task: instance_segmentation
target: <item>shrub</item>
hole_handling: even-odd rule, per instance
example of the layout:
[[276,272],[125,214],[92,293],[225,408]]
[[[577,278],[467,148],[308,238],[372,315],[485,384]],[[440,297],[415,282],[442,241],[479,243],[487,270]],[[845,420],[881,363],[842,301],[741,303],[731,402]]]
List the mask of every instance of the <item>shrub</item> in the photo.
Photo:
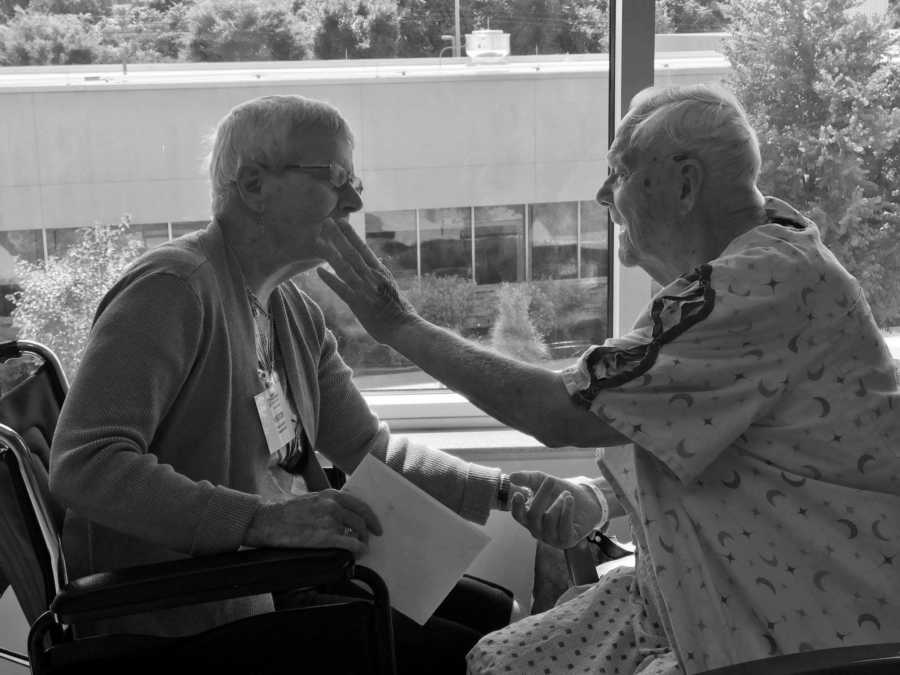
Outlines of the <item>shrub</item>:
[[469,319],[474,315],[476,307],[475,286],[471,280],[455,276],[436,276],[427,274],[412,281],[410,288],[406,289],[405,296],[423,318],[433,323],[450,329],[463,335]]
[[49,257],[46,262],[32,263],[20,260],[16,264],[16,272],[21,290],[13,294],[11,299],[16,306],[11,315],[20,338],[43,342],[56,353],[69,377],[73,376],[80,362],[97,306],[104,295],[126,268],[143,250],[144,244],[130,235],[128,218],[115,225],[97,225],[80,229],[77,242],[60,257]]
[[520,360],[532,363],[548,360],[549,352],[542,336],[535,327],[528,310],[532,294],[527,286],[518,284],[502,283],[497,291],[497,317],[492,327],[490,337],[492,347],[499,352]]

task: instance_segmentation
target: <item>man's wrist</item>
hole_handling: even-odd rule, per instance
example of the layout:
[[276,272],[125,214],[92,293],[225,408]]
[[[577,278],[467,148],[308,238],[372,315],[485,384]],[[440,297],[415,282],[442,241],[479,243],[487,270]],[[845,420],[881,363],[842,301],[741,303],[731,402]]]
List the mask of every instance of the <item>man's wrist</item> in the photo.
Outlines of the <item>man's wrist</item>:
[[601,489],[597,485],[593,479],[585,476],[578,476],[565,479],[571,483],[588,488],[595,498],[600,510],[600,514],[597,523],[593,525],[593,529],[601,529],[605,527],[609,520],[610,511],[608,501]]

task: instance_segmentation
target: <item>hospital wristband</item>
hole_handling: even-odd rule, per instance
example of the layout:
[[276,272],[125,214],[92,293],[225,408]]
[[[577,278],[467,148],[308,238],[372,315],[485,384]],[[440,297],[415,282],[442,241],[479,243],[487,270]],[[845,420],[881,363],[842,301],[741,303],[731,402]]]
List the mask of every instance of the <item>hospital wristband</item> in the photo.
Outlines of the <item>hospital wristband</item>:
[[593,529],[602,529],[607,523],[609,519],[609,505],[607,499],[602,491],[591,478],[584,476],[571,477],[566,479],[570,483],[587,486],[593,493],[596,498],[601,510],[601,516],[599,520],[593,527]]

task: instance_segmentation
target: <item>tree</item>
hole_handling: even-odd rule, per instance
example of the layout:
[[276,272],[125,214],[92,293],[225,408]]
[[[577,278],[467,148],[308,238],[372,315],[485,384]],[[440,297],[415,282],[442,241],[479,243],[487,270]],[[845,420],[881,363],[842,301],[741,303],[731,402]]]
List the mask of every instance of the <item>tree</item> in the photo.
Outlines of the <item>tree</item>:
[[728,2],[713,0],[656,0],[656,33],[697,33],[722,31],[726,29],[728,24]]
[[16,8],[14,16],[5,27],[0,24],[0,65],[51,65],[82,64],[117,61],[117,54],[102,43],[101,32],[84,15],[64,14],[48,14],[28,9]]
[[93,19],[109,15],[112,9],[112,0],[30,0],[27,4],[32,11],[53,14],[67,14],[86,15]]
[[397,56],[400,33],[399,13],[396,3],[391,0],[337,0],[321,5],[314,40],[314,52],[317,57],[323,59],[366,58],[389,58]]
[[187,43],[187,57],[194,61],[293,60],[304,58],[305,49],[297,37],[298,30],[289,0],[202,0],[188,10],[186,20],[190,34]]
[[143,250],[143,242],[131,236],[129,220],[125,218],[118,225],[97,225],[80,229],[77,242],[60,257],[49,257],[45,262],[33,263],[17,261],[16,270],[21,290],[13,294],[12,300],[15,306],[11,316],[21,338],[37,340],[47,345],[56,353],[70,378],[80,362],[97,306],[103,296],[125,269]]
[[6,22],[14,16],[16,8],[27,9],[29,4],[29,0],[0,0],[0,22]]
[[575,0],[565,3],[555,0],[476,0],[473,4],[475,25],[484,28],[488,26],[510,33],[510,49],[512,54],[535,54],[602,52],[608,50],[608,2],[604,0]]
[[158,9],[147,6],[122,4],[114,6],[111,15],[100,20],[97,25],[103,36],[103,42],[130,62],[139,62],[152,63],[179,60],[189,35],[186,18],[188,8],[183,4],[174,4],[167,9]]
[[859,2],[852,0],[734,0],[732,8],[732,32],[724,47],[732,66],[731,82],[759,134],[763,162],[760,186],[765,192],[782,197],[817,221],[826,243],[850,272],[860,280],[880,326],[900,323],[900,276],[896,262],[900,259],[900,66],[889,57],[889,50],[897,46],[886,20],[851,11]]

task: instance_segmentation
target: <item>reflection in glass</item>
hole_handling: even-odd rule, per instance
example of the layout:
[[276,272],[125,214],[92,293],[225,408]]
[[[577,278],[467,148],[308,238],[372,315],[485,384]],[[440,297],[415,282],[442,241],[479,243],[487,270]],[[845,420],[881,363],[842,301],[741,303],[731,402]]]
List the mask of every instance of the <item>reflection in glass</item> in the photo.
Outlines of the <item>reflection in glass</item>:
[[569,279],[577,277],[578,206],[577,202],[535,204],[530,206],[529,232],[531,241],[532,279]]
[[[0,231],[0,317],[8,317],[14,308],[7,296],[19,290],[15,270],[15,262],[19,259],[34,263],[43,260],[43,246],[41,230]],[[0,323],[0,336],[4,339],[11,339],[15,337],[14,333],[9,330],[8,318]]]
[[0,276],[4,280],[12,277],[15,257],[32,262],[43,260],[43,246],[41,230],[25,230],[3,231],[0,234]]
[[79,228],[61,228],[57,229],[46,229],[47,252],[48,256],[62,257],[68,249],[72,247],[78,240],[78,232]]
[[419,223],[421,242],[421,271],[423,275],[472,277],[471,226],[471,209],[466,207],[457,208],[425,209],[420,210]]
[[606,277],[609,272],[608,233],[608,213],[606,207],[602,206],[595,201],[581,201],[580,206],[581,236],[580,263],[580,278]]
[[172,237],[176,238],[185,234],[205,228],[208,224],[208,221],[188,221],[186,222],[172,223]]
[[416,214],[415,210],[384,212],[366,212],[365,217],[365,231],[366,243],[390,270],[403,287],[408,286],[408,281],[416,277],[418,271],[417,254],[417,239]]
[[154,223],[152,224],[131,225],[131,231],[139,236],[147,248],[154,248],[168,241],[169,240],[168,223]]
[[524,205],[501,206],[478,207],[474,208],[475,227],[475,279],[478,284],[493,284],[503,282],[525,281]]

